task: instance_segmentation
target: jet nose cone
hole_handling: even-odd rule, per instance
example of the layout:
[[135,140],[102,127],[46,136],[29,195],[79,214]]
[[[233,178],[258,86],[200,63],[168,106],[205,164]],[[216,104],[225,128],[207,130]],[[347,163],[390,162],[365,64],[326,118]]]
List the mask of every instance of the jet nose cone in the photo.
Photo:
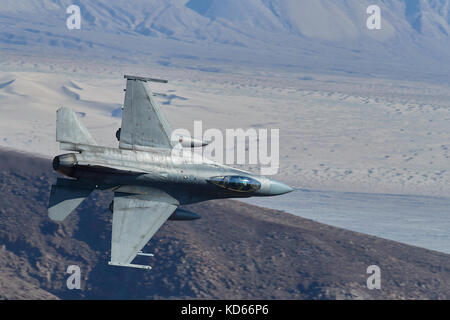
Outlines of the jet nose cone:
[[288,193],[294,191],[294,189],[287,185],[278,181],[276,181],[272,180],[270,184],[270,195],[280,195]]

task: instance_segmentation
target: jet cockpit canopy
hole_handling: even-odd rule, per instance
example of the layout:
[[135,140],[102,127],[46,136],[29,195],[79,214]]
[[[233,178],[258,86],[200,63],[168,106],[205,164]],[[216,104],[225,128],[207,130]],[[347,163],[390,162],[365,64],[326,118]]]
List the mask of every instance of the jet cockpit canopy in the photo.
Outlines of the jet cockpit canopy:
[[234,191],[239,192],[253,192],[259,190],[261,187],[261,183],[254,179],[249,177],[243,176],[236,176],[232,175],[230,176],[217,176],[207,179],[207,181],[223,188]]

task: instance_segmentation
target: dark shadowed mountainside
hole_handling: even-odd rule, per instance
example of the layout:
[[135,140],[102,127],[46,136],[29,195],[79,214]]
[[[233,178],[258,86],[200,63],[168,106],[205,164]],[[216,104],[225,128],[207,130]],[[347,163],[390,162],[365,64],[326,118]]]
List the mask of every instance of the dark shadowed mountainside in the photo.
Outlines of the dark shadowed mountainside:
[[[56,177],[51,168],[51,161],[13,152],[0,151],[0,298],[7,299],[167,299],[179,298],[248,299],[450,299],[450,255],[398,243],[321,224],[285,213],[253,206],[230,200],[212,201],[188,207],[201,215],[202,219],[191,222],[168,221],[143,250],[155,253],[155,258],[139,257],[137,263],[149,263],[154,267],[151,271],[108,266],[110,246],[112,216],[108,209],[112,194],[95,192],[63,223],[52,222],[47,217],[46,208],[50,186]],[[68,290],[66,285],[68,265],[79,265],[82,275],[81,290]],[[381,269],[381,290],[369,290],[366,286],[368,265],[378,265]]]

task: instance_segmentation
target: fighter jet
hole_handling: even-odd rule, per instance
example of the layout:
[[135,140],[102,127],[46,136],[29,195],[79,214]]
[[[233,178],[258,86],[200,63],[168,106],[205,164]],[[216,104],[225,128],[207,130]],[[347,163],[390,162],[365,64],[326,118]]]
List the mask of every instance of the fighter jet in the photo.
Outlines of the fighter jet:
[[110,265],[151,269],[149,265],[132,264],[137,255],[153,256],[141,251],[150,239],[167,220],[191,220],[200,218],[197,214],[180,208],[180,206],[213,199],[279,195],[293,191],[291,187],[277,181],[217,163],[205,158],[200,161],[173,151],[174,147],[201,147],[209,143],[188,137],[178,136],[174,139],[172,129],[163,114],[153,92],[146,83],[151,82],[168,83],[166,80],[125,75],[126,83],[125,96],[122,114],[122,124],[115,135],[119,141],[119,148],[112,148],[98,145],[72,109],[64,107],[57,110],[56,140],[60,143],[60,149],[72,152],[56,156],[53,161],[53,169],[69,178],[57,178],[56,184],[52,185],[47,215],[53,220],[62,221],[82,203],[94,189],[114,191],[114,199],[110,206],[112,213],[112,236]]

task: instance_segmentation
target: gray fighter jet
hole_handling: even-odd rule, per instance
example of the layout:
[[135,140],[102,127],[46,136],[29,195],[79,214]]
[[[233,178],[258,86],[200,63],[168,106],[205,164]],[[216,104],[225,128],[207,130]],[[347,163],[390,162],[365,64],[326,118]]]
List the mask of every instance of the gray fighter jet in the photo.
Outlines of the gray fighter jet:
[[167,83],[167,80],[130,76],[124,76],[127,80],[121,127],[116,134],[119,141],[119,148],[110,148],[98,145],[74,112],[68,108],[60,108],[57,112],[56,140],[60,143],[60,149],[73,152],[54,157],[53,169],[71,179],[58,178],[56,184],[52,185],[48,210],[49,217],[56,221],[62,221],[83,202],[94,189],[114,191],[114,199],[109,208],[113,213],[111,256],[110,265],[151,269],[151,266],[131,264],[136,255],[152,256],[141,251],[148,241],[167,220],[191,220],[201,218],[196,214],[180,208],[178,206],[214,199],[280,195],[294,190],[288,186],[271,179],[233,168],[205,159],[201,162],[172,152],[177,143],[185,147],[202,147],[208,143],[188,137],[172,138],[172,131],[159,106],[146,82],[160,82]]

